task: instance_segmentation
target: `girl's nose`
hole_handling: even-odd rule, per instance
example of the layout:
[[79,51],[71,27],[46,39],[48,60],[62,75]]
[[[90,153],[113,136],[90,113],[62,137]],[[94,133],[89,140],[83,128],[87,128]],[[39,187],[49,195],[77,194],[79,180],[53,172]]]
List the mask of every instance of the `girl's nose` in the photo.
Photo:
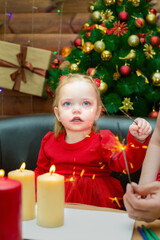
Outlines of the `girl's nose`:
[[81,107],[79,105],[75,105],[72,110],[72,111],[74,114],[77,113],[81,113]]

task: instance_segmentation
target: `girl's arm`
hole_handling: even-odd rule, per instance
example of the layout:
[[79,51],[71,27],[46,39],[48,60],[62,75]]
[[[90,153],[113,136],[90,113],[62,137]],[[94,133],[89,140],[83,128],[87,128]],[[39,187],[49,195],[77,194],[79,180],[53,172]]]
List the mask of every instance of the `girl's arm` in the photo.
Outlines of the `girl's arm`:
[[140,179],[139,184],[145,184],[156,180],[157,178],[158,171],[160,171],[160,112],[159,112],[156,124],[155,129],[152,136],[148,146],[146,155],[142,166],[142,170]]

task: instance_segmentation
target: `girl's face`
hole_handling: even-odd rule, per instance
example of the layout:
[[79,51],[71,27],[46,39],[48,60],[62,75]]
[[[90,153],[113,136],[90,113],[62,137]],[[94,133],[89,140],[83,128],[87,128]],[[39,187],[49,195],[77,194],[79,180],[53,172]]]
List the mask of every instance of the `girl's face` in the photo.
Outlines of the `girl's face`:
[[66,132],[69,131],[73,132],[78,131],[76,132],[87,131],[91,131],[94,121],[98,119],[100,114],[101,108],[100,106],[97,106],[97,97],[96,92],[94,88],[89,82],[83,81],[75,81],[67,84],[63,86],[60,90],[58,107],[55,107],[54,110],[57,118],[62,124],[66,130]]

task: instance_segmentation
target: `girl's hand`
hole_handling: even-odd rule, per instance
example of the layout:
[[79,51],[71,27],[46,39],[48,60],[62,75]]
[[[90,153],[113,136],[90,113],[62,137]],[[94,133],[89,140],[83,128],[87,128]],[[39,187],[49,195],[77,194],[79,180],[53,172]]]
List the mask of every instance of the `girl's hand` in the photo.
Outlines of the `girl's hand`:
[[133,125],[130,125],[129,130],[130,132],[136,140],[142,143],[144,143],[149,135],[151,134],[152,130],[152,128],[149,122],[148,123],[145,119],[141,118],[137,118],[134,120],[136,121],[131,124]]

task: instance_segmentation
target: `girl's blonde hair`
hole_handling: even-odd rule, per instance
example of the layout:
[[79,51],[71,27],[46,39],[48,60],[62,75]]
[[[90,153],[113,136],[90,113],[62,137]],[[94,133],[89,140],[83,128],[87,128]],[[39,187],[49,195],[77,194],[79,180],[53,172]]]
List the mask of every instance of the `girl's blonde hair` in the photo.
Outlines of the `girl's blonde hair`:
[[[58,107],[60,91],[62,87],[69,83],[73,82],[74,81],[85,81],[91,84],[94,88],[96,92],[97,96],[97,107],[103,106],[102,105],[102,101],[100,95],[100,93],[97,86],[92,77],[86,75],[78,74],[71,74],[71,73],[64,77],[62,81],[60,81],[56,89],[55,94],[53,106],[53,108],[56,107]],[[57,117],[55,120],[54,130],[54,134],[57,138],[60,133],[65,131],[65,129],[61,123],[61,122],[57,120]],[[97,131],[97,126],[95,122],[92,127],[92,130]]]

